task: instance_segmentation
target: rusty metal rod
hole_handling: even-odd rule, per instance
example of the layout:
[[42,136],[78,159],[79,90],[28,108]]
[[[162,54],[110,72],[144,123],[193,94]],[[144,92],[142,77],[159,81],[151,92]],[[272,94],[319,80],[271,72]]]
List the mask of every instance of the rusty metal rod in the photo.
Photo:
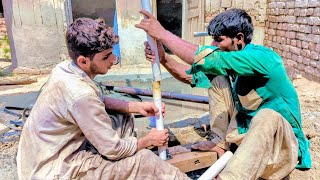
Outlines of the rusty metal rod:
[[[162,98],[169,99],[179,100],[184,101],[188,101],[192,102],[208,104],[209,100],[210,99],[206,96],[195,95],[178,93],[165,91],[162,91],[161,94]],[[116,92],[125,93],[132,95],[151,96],[149,97],[153,96],[153,94],[152,90],[138,89],[140,88],[123,87],[111,86],[105,85],[100,83],[100,85],[104,86],[107,90],[111,90]]]

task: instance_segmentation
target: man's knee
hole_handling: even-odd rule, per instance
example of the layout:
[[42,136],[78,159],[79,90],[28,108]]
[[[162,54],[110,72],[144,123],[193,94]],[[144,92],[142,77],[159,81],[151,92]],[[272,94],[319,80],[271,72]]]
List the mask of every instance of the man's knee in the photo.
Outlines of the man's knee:
[[255,116],[253,117],[252,121],[252,125],[255,124],[259,124],[265,126],[274,126],[278,125],[279,122],[282,121],[283,118],[281,114],[271,109],[267,108],[262,108],[264,109],[259,110]]
[[211,81],[211,84],[214,86],[222,87],[230,84],[229,83],[229,82],[226,76],[223,76],[222,75],[214,77]]

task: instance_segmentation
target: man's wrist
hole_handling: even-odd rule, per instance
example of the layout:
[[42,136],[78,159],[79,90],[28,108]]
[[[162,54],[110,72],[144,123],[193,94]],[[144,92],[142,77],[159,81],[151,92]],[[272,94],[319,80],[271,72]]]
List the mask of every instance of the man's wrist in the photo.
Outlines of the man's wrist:
[[145,148],[151,146],[150,143],[150,142],[147,136],[145,136],[138,139],[138,150],[144,149]]

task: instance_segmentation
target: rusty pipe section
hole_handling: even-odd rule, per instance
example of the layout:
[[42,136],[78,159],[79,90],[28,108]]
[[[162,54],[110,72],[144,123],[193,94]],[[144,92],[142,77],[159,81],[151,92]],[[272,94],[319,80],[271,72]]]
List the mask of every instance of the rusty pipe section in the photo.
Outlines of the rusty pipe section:
[[[171,99],[185,101],[200,103],[208,104],[209,100],[210,99],[206,96],[195,95],[178,93],[165,91],[162,91],[161,93],[161,97],[167,99]],[[101,84],[99,85],[103,85],[108,90],[110,90],[121,93],[126,93],[132,95],[151,96],[149,97],[153,96],[153,94],[152,90],[139,89],[139,88],[124,87],[110,86]]]

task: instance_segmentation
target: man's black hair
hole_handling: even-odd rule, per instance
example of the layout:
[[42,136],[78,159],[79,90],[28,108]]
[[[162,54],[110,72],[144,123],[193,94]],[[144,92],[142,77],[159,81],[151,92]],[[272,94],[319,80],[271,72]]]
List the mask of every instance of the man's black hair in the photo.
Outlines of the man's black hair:
[[243,10],[241,9],[230,9],[226,11],[219,14],[210,21],[208,28],[208,34],[212,36],[226,36],[232,38],[236,37],[236,35],[240,32],[244,34],[244,41],[247,45],[251,42],[253,33],[253,26],[251,17]]
[[89,57],[92,60],[95,54],[111,48],[119,42],[119,38],[114,32],[112,28],[107,26],[102,19],[95,20],[88,18],[77,18],[68,28],[66,34],[66,40],[68,52],[72,60],[76,62],[77,58],[81,55],[85,57]]

